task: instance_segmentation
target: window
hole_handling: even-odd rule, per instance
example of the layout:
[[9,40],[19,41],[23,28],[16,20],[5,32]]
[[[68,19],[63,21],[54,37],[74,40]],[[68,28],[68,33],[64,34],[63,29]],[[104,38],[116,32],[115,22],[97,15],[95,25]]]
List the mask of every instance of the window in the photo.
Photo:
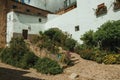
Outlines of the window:
[[75,26],[75,31],[79,31],[79,25],[77,26]]
[[120,0],[116,0],[113,4],[114,4],[114,9],[113,7],[114,11],[119,10],[120,10]]
[[17,7],[18,6],[14,5],[13,4],[12,9],[16,9]]
[[42,22],[42,20],[43,19],[39,18],[39,22]]
[[23,30],[22,33],[23,38],[26,39],[28,38],[28,30]]
[[102,4],[98,5],[96,11],[96,16],[99,16],[107,13],[107,8],[103,2]]
[[30,12],[30,10],[28,9],[26,9],[26,12]]

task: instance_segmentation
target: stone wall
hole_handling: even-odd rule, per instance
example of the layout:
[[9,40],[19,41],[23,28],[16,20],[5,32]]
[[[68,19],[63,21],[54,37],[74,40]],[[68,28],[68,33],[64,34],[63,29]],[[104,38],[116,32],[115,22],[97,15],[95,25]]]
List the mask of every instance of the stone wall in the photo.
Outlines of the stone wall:
[[0,0],[0,48],[3,47],[5,47],[6,41],[6,0]]

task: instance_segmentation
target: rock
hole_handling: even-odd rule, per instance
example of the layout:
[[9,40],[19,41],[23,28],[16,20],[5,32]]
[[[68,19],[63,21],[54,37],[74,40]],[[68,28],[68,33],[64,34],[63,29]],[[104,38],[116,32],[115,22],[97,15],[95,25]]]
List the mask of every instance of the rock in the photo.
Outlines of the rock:
[[75,73],[72,73],[69,77],[69,78],[74,80],[75,79],[78,77],[79,77],[79,75]]

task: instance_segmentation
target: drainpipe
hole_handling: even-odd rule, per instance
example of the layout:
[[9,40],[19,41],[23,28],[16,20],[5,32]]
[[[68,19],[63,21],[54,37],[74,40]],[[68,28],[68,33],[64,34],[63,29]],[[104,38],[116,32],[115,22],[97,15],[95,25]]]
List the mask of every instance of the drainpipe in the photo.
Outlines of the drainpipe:
[[69,0],[69,7],[71,4],[71,0]]

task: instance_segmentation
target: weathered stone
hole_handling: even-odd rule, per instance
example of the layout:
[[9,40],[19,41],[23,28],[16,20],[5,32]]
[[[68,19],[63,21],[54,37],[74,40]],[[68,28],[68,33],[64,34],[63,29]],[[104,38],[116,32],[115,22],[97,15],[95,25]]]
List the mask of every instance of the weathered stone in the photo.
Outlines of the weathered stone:
[[69,78],[74,80],[75,79],[78,77],[79,77],[79,75],[75,73],[72,73],[69,77]]

